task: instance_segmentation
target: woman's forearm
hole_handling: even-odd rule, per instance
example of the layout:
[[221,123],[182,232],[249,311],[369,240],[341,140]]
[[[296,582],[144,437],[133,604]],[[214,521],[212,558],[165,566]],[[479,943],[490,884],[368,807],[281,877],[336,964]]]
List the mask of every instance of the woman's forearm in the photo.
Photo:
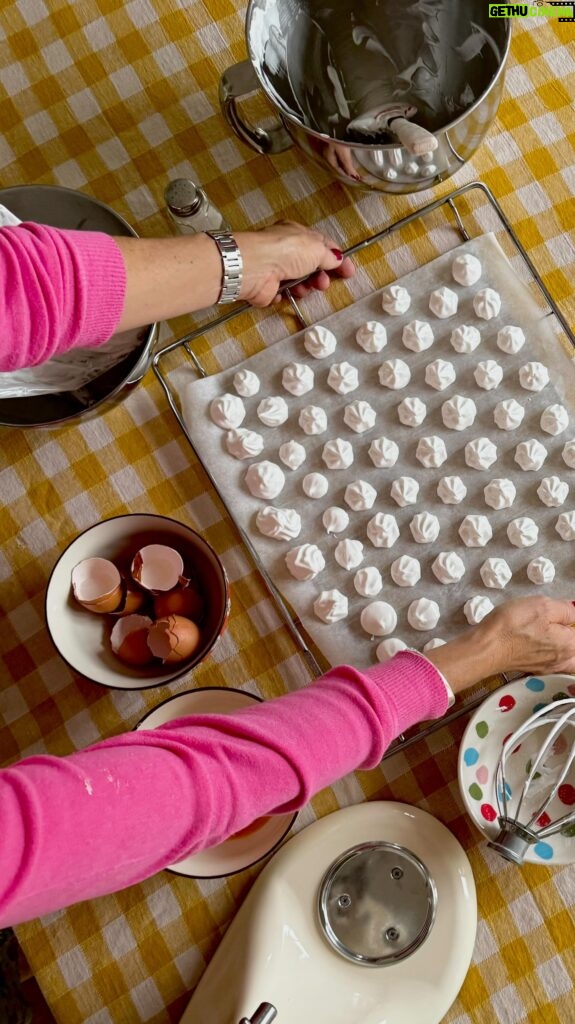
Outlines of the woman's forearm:
[[440,676],[429,662],[415,654],[403,652],[391,662],[362,673],[350,668],[336,669],[306,689],[228,716],[195,716],[152,730],[123,734],[64,758],[35,756],[0,772],[0,817],[3,837],[0,846],[0,925],[17,923],[84,899],[115,891],[144,879],[190,853],[215,844],[262,815],[300,808],[320,789],[358,767],[375,767],[392,738],[422,718],[438,717],[447,707],[447,694]]

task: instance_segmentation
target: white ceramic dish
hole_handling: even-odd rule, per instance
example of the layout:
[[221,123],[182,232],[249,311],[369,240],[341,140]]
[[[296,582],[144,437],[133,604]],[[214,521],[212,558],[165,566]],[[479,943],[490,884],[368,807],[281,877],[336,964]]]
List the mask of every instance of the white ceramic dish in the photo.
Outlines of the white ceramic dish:
[[[226,876],[246,869],[270,854],[284,839],[297,817],[296,813],[270,816],[260,819],[257,827],[252,826],[216,846],[192,855],[168,868],[178,874],[199,878],[209,878]],[[137,729],[152,729],[181,716],[203,714],[228,714],[261,699],[241,690],[213,687],[188,691],[168,699],[149,712],[137,725]]]
[[[93,681],[107,687],[126,689],[142,689],[164,684],[182,677],[207,656],[225,629],[229,613],[229,588],[224,568],[215,552],[205,540],[188,526],[163,516],[139,514],[115,517],[98,523],[81,534],[66,548],[54,567],[47,586],[45,605],[46,622],[52,640],[60,654],[73,670]],[[114,561],[120,570],[127,569],[139,548],[152,543],[166,544],[178,550],[184,559],[185,570],[195,578],[205,598],[206,606],[201,623],[201,641],[192,656],[185,661],[169,665],[158,664],[149,668],[136,667],[125,664],[112,652],[109,636],[115,617],[88,612],[75,601],[71,588],[72,568],[85,558],[100,556]]]
[[[504,740],[528,719],[540,707],[562,698],[575,696],[575,677],[568,675],[548,675],[543,677],[529,676],[500,688],[490,695],[476,711],[469,722],[461,742],[458,767],[459,786],[466,809],[478,829],[490,840],[499,834],[495,788],[495,771]],[[564,865],[575,862],[575,835],[559,834],[531,846],[524,858],[527,863]],[[508,760],[506,775],[508,786],[507,796],[513,809],[513,793],[517,795],[526,777],[527,764],[539,746],[541,736],[530,736],[517,747]],[[563,800],[556,798],[549,811],[552,819],[568,812],[575,801],[575,768],[561,789]],[[539,795],[541,803],[544,795],[542,790]],[[575,827],[567,829],[575,833]]]

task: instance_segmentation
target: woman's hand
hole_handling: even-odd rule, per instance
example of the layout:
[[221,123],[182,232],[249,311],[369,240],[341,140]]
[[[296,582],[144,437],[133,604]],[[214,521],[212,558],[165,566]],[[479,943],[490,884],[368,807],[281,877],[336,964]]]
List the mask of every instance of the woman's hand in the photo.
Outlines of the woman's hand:
[[295,223],[286,222],[273,225],[256,232],[234,232],[234,236],[241,251],[244,265],[243,282],[240,297],[254,306],[267,306],[276,300],[282,284],[289,280],[308,279],[292,288],[293,295],[300,299],[312,289],[325,291],[331,283],[331,274],[344,278],[352,277],[354,270],[351,260],[342,257],[335,241],[329,236]]
[[535,597],[511,600],[495,609],[478,624],[452,642],[429,652],[428,657],[444,675],[455,692],[500,672],[575,673],[575,609],[575,604],[568,600],[555,600],[548,597]]

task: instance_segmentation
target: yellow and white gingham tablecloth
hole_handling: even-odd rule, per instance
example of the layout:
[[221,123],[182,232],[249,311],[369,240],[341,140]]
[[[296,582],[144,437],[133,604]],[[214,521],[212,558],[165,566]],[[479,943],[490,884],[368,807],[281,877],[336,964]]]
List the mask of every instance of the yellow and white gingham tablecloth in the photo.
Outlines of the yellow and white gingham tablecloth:
[[[268,697],[306,685],[310,673],[172,414],[158,380],[150,372],[139,387],[100,415],[53,430],[0,429],[0,652],[0,748],[3,764],[36,752],[63,754],[135,725],[145,711],[174,692],[201,685],[240,686]],[[244,7],[225,0],[4,0],[0,14],[0,185],[58,184],[81,190],[112,206],[143,235],[163,235],[170,229],[162,211],[164,186],[172,176],[194,176],[237,229],[258,226],[281,217],[329,228],[345,247],[433,198],[430,193],[392,198],[345,189],[294,149],[274,158],[256,155],[235,139],[218,109],[218,80],[223,69],[245,57]],[[53,650],[44,625],[43,603],[47,577],[60,552],[78,532],[103,518],[126,512],[156,512],[182,520],[202,532],[223,557],[232,582],[232,614],[228,630],[210,658],[190,678],[156,691],[106,691],[73,674]],[[463,812],[456,780],[457,745],[466,723],[461,721],[385,761],[382,770],[352,776],[318,795],[299,817],[297,828],[344,805],[374,798],[403,800],[426,808],[452,830],[468,852],[477,884],[480,916],[474,960],[459,996],[445,1019],[450,1024],[572,1024],[575,1020],[575,868],[511,867],[489,850]],[[55,1018],[61,1024],[163,1024],[177,1019],[259,869],[255,868],[225,880],[194,881],[165,873],[117,895],[86,903],[18,928],[17,935]],[[574,323],[575,231],[575,25],[531,18],[515,22],[504,97],[497,120],[474,160],[435,193],[439,195],[478,177],[491,187],[568,321]],[[434,256],[433,240],[413,235],[413,266]],[[172,326],[178,335],[193,323],[185,318]],[[241,359],[242,336],[234,343]]]

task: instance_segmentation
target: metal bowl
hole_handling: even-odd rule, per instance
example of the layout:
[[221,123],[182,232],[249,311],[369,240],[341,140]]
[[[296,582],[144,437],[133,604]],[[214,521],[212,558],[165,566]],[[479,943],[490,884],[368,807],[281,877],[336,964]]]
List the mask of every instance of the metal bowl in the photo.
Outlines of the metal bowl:
[[[119,397],[122,391],[140,380],[149,366],[157,333],[157,324],[133,331],[134,348],[116,364],[78,390],[18,398],[0,398],[0,425],[25,427],[54,425],[92,412],[108,400]],[[80,192],[59,186],[31,185],[0,189],[0,203],[21,219],[67,229],[94,231],[101,231],[114,236],[138,236],[122,217],[106,205]]]

